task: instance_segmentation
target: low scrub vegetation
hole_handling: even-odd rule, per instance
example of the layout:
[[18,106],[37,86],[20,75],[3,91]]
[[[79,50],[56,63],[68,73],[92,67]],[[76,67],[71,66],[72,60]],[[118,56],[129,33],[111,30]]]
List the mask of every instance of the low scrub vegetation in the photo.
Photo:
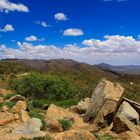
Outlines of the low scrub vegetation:
[[4,103],[0,103],[0,108],[4,106],[8,106],[6,107],[11,108],[17,103],[15,102],[2,102]]
[[62,126],[63,130],[65,131],[70,129],[72,125],[72,121],[68,118],[62,118],[64,119],[59,119],[58,121]]
[[11,89],[16,90],[16,92],[28,98],[29,99],[40,99],[57,100],[64,100],[74,98],[78,95],[79,91],[77,87],[75,86],[67,79],[60,77],[48,74],[47,75],[38,73],[33,73],[31,74],[21,78],[12,78],[14,79],[10,80],[10,84],[9,84]]

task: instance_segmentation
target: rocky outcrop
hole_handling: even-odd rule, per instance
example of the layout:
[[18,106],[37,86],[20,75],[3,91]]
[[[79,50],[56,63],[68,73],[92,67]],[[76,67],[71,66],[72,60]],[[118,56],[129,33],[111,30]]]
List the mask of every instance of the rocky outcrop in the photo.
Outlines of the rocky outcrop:
[[70,131],[66,131],[61,133],[55,134],[54,139],[57,140],[96,140],[96,139],[89,131],[81,130],[68,130]]
[[117,114],[123,115],[129,120],[137,124],[139,120],[139,115],[136,111],[128,102],[124,101],[123,101],[118,110]]
[[108,119],[109,116],[109,119],[112,118],[118,107],[121,101],[123,94],[124,88],[120,85],[117,83],[113,83],[104,79],[100,81],[93,94],[92,95],[91,103],[89,105],[84,117],[84,121],[87,122],[92,120],[95,123],[103,122],[104,118]]

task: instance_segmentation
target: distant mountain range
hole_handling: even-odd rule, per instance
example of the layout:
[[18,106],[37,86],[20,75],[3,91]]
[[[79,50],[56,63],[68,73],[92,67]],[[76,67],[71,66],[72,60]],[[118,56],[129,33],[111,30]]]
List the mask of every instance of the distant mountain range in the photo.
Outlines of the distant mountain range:
[[68,71],[72,70],[87,71],[99,71],[99,73],[103,73],[100,71],[109,72],[107,73],[118,75],[123,74],[140,75],[140,65],[131,65],[119,66],[115,66],[104,63],[103,63],[96,65],[92,65],[84,63],[82,63],[69,59],[60,59],[42,60],[35,59],[33,60],[15,59],[5,59],[0,61],[4,61],[13,62],[23,63],[32,68],[38,70],[46,72],[50,70],[57,71]]
[[97,65],[98,67],[104,70],[111,71],[113,71],[117,73],[124,74],[132,74],[139,75],[140,73],[140,65],[132,65],[118,66],[114,66],[104,63],[100,63],[102,64]]

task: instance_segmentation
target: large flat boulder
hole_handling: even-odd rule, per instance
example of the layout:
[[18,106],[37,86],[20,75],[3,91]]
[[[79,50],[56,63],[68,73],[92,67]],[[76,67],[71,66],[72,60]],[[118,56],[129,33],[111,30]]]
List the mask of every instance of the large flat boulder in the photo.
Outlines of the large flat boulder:
[[43,125],[40,119],[36,118],[30,118],[29,120],[25,122],[22,126],[19,127],[21,128],[16,128],[16,134],[20,134],[35,137],[41,136],[45,136],[45,132],[41,131],[41,129]]
[[92,120],[95,123],[99,123],[100,121],[102,122],[106,117],[106,119],[110,119],[114,117],[112,117],[116,111],[118,107],[119,106],[123,96],[124,89],[121,85],[117,83],[113,83],[107,80],[103,79],[102,79],[97,86],[95,90],[92,95],[91,103],[89,105],[84,117],[84,121],[87,122]]

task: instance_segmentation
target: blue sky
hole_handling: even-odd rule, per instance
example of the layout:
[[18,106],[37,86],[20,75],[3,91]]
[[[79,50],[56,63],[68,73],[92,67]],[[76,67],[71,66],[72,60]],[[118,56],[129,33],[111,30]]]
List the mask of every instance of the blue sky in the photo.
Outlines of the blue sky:
[[65,58],[72,59],[93,64],[103,62],[115,65],[121,65],[136,64],[140,65],[140,16],[139,12],[140,6],[140,0],[31,0],[1,0],[0,3],[0,58],[26,58],[33,59],[35,58],[42,59]]

